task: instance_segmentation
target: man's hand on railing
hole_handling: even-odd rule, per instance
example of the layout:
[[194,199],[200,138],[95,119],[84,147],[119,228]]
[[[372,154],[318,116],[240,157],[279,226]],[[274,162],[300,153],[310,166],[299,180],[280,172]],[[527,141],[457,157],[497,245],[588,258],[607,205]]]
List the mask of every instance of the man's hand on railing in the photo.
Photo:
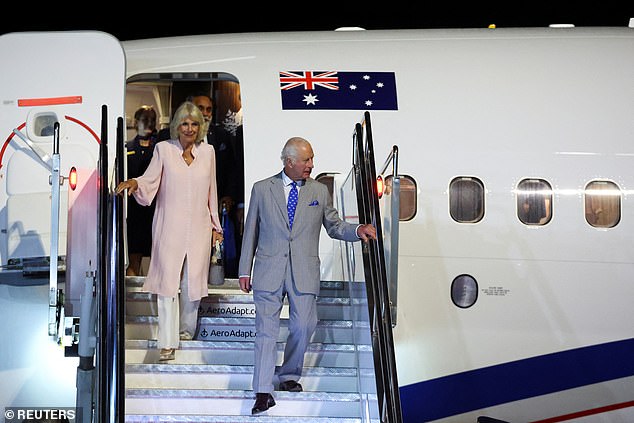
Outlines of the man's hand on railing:
[[370,224],[362,224],[364,225],[360,225],[357,229],[357,235],[362,241],[367,242],[371,239],[376,240],[376,230],[374,226]]

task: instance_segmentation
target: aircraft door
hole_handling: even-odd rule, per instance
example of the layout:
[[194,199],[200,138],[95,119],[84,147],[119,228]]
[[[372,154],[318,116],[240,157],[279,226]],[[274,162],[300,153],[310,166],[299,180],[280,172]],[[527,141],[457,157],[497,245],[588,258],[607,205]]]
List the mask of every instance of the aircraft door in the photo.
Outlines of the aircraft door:
[[[110,35],[100,32],[82,31],[78,32],[35,32],[11,33],[0,36],[0,58],[3,76],[0,80],[0,133],[3,144],[0,150],[0,265],[13,264],[23,266],[30,261],[46,262],[51,254],[51,244],[58,235],[51,232],[54,206],[51,199],[53,151],[54,127],[58,123],[60,193],[58,253],[61,258],[66,258],[67,301],[71,301],[68,312],[72,313],[73,298],[79,299],[87,272],[96,269],[97,239],[97,173],[102,129],[102,108],[107,108],[107,136],[113,141],[116,135],[117,117],[124,116],[125,58],[120,42]],[[72,168],[77,169],[77,186],[71,190],[67,179]],[[108,164],[112,168],[116,152],[114,141],[109,143]],[[68,285],[71,278],[78,278],[78,293],[68,292]],[[71,220],[84,226],[73,231]],[[71,270],[71,259],[77,264],[76,270]]]

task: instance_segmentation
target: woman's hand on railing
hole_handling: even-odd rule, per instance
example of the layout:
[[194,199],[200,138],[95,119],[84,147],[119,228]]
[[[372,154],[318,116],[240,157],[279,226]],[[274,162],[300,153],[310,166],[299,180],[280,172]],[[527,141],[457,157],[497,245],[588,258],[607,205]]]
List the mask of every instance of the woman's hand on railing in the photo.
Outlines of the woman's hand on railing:
[[138,188],[138,184],[136,180],[132,178],[126,181],[123,181],[117,185],[116,190],[115,188],[115,193],[118,194],[122,193],[123,191],[127,189],[128,190],[128,194],[129,196],[133,194]]

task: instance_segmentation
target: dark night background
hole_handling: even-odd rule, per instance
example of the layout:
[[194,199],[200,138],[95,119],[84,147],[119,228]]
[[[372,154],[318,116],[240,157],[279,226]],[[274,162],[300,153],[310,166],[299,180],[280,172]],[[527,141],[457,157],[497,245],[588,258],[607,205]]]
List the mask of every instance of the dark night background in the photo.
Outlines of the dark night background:
[[346,26],[355,26],[367,29],[464,28],[485,28],[492,24],[499,28],[508,27],[545,27],[551,24],[573,24],[578,27],[597,26],[627,27],[634,16],[634,2],[630,1],[612,5],[608,2],[594,2],[590,5],[581,6],[575,2],[559,8],[552,4],[542,7],[534,4],[516,3],[506,9],[473,2],[466,5],[447,1],[440,6],[422,1],[387,1],[376,4],[354,1],[354,6],[342,6],[345,0],[338,2],[293,4],[288,2],[274,2],[258,3],[252,6],[242,2],[204,2],[198,7],[192,2],[169,3],[165,6],[130,2],[118,7],[115,3],[84,3],[80,5],[64,4],[55,8],[29,6],[30,10],[3,17],[2,33],[18,31],[97,30],[108,32],[121,40],[197,34],[284,31],[331,30]]

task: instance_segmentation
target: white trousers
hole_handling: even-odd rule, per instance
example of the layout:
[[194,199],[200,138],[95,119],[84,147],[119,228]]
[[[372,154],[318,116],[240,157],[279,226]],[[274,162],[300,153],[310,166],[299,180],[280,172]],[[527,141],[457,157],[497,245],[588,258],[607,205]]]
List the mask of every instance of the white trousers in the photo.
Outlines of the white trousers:
[[179,348],[180,342],[180,333],[185,331],[194,336],[197,325],[198,311],[200,300],[190,301],[188,293],[188,282],[187,259],[186,257],[181,271],[180,292],[179,298],[171,297],[166,297],[158,295],[157,305],[158,311],[158,331],[157,348]]

